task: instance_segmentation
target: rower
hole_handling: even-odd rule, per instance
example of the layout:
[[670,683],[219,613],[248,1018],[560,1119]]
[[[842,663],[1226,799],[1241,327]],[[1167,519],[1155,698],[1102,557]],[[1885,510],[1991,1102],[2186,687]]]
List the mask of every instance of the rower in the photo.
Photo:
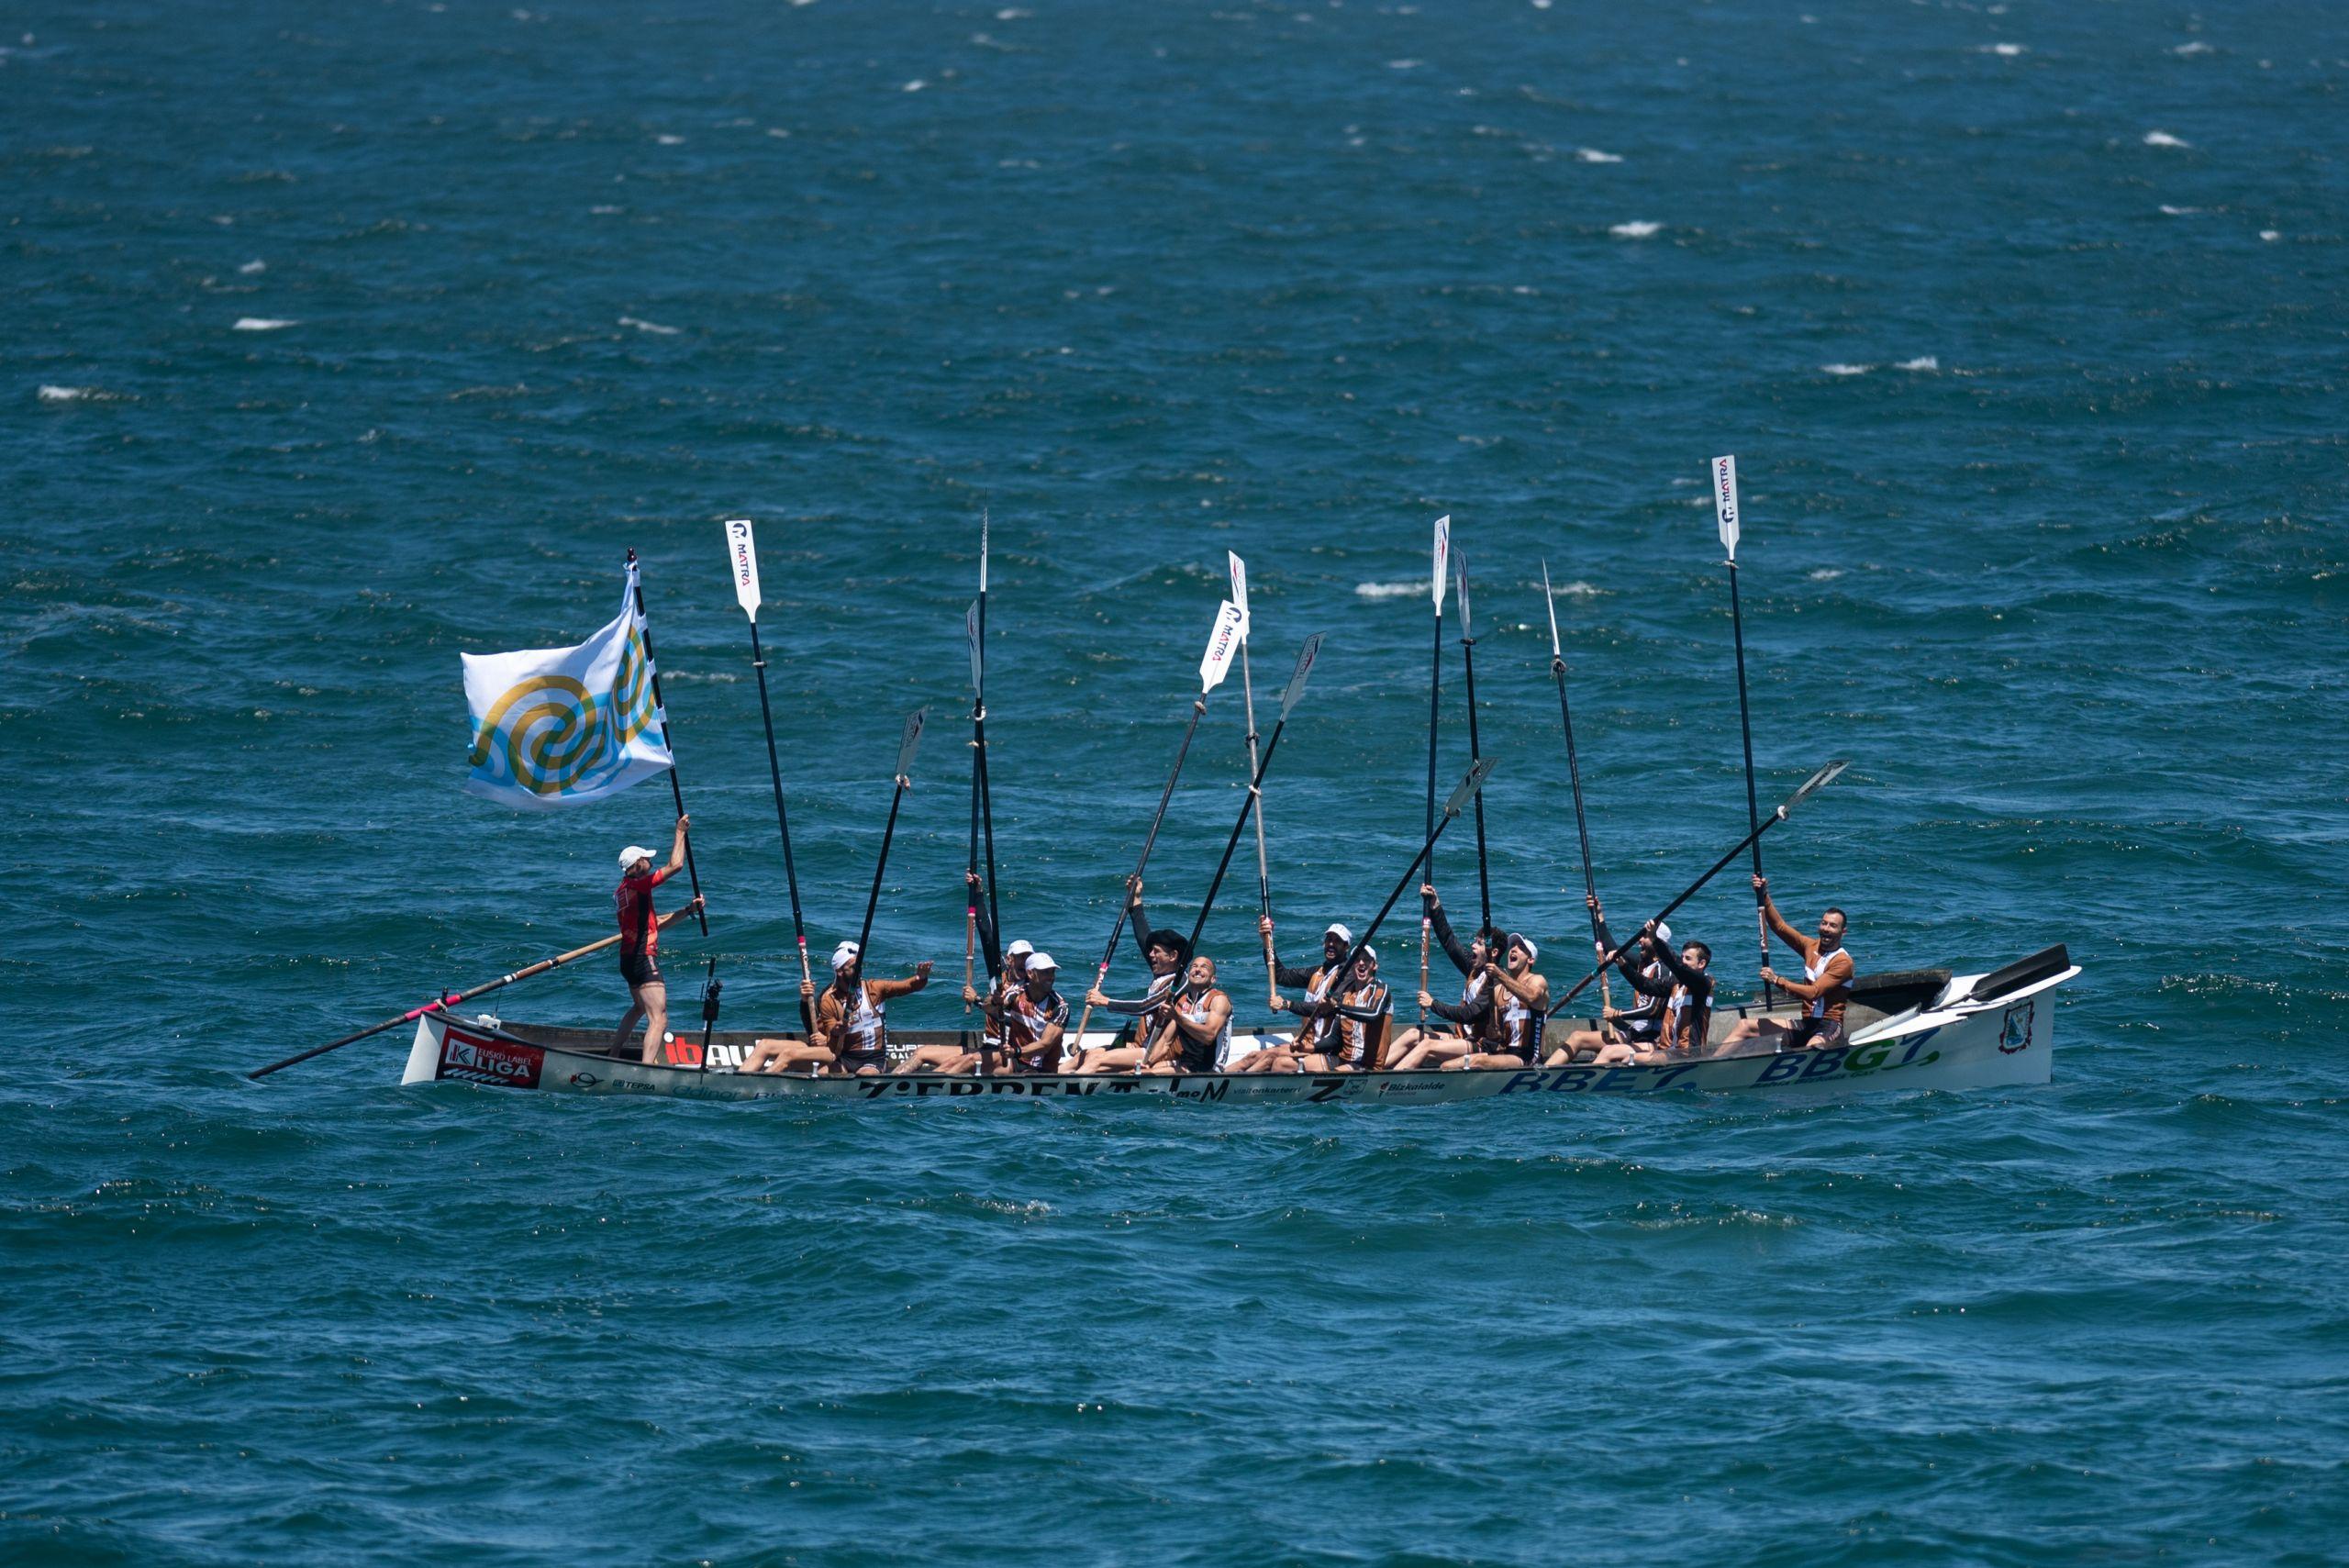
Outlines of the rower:
[[1315,1041],[1301,1045],[1303,1030],[1296,1041],[1255,1052],[1233,1065],[1233,1072],[1258,1073],[1340,1073],[1377,1070],[1392,1024],[1392,1001],[1387,986],[1378,978],[1378,958],[1375,950],[1364,948],[1354,954],[1343,983],[1327,1008],[1328,1027]]
[[[1142,1065],[1149,1046],[1163,1025],[1164,1009],[1170,995],[1182,982],[1182,971],[1188,943],[1179,932],[1160,929],[1141,939],[1152,981],[1140,998],[1119,999],[1108,996],[1095,985],[1085,996],[1087,1006],[1135,1018],[1125,1045],[1086,1049],[1081,1040],[1074,1042],[1078,1054],[1077,1063],[1068,1071],[1087,1075],[1114,1071],[1131,1071]],[[1136,884],[1130,907],[1140,908],[1140,889]]]
[[1586,895],[1595,930],[1594,949],[1602,965],[1612,960],[1639,999],[1627,1008],[1603,1008],[1598,1029],[1573,1030],[1543,1064],[1566,1065],[1587,1051],[1598,1066],[1629,1062],[1658,1047],[1663,1040],[1666,1007],[1675,982],[1664,961],[1673,939],[1669,926],[1653,921],[1618,955],[1597,896]]
[[651,1065],[665,1031],[667,998],[664,981],[657,965],[659,930],[703,906],[698,894],[682,909],[660,917],[653,908],[652,891],[685,866],[688,817],[682,814],[676,818],[672,849],[667,864],[656,870],[652,864],[653,851],[631,844],[618,857],[622,878],[614,894],[619,933],[619,968],[631,995],[631,1004],[615,1029],[607,1054],[625,1060],[628,1032],[640,1018],[644,1022],[640,1061]]
[[1464,977],[1460,1002],[1443,1005],[1423,990],[1417,995],[1420,1009],[1457,1027],[1453,1029],[1413,1028],[1395,1040],[1387,1053],[1392,1071],[1463,1059],[1477,1051],[1497,1049],[1503,1041],[1487,973],[1504,945],[1501,934],[1488,927],[1478,930],[1464,949],[1453,933],[1432,883],[1421,886],[1431,927],[1446,955]]
[[1056,962],[1048,952],[1032,952],[1027,956],[1022,984],[1009,991],[991,1013],[1015,1073],[1053,1075],[1060,1071],[1063,1040],[1070,1006],[1056,989]]
[[1831,906],[1822,912],[1815,937],[1807,936],[1784,918],[1769,897],[1767,878],[1758,875],[1752,879],[1770,929],[1802,957],[1805,976],[1800,982],[1784,977],[1765,965],[1759,976],[1804,1004],[1801,1015],[1791,1020],[1745,1018],[1723,1040],[1722,1051],[1754,1039],[1768,1040],[1776,1050],[1826,1049],[1843,1044],[1843,1023],[1855,966],[1843,944],[1849,920],[1843,910]]
[[1013,941],[1008,948],[998,951],[999,933],[996,930],[981,891],[982,884],[975,873],[965,873],[981,953],[990,976],[989,994],[984,995],[971,984],[964,985],[963,1000],[973,1006],[985,1003],[988,995],[1017,989],[1025,983],[1020,965],[1033,949],[1025,940]]
[[1231,1005],[1229,995],[1215,985],[1216,967],[1211,957],[1195,956],[1187,967],[1185,984],[1170,995],[1162,1024],[1147,1048],[1141,1071],[1156,1074],[1214,1074],[1230,1042]]
[[[1301,1055],[1319,1052],[1333,1025],[1337,991],[1355,940],[1343,922],[1332,922],[1324,931],[1322,962],[1309,969],[1275,962],[1275,984],[1304,988],[1306,995],[1295,1004],[1275,993],[1268,1004],[1274,1011],[1292,1011],[1299,1020],[1297,1031],[1288,1041],[1245,1054],[1231,1064],[1231,1071],[1243,1073],[1297,1071],[1294,1063]],[[1260,918],[1259,930],[1269,942],[1275,929],[1270,916]]]
[[[1662,1045],[1666,1053],[1701,1054],[1706,1049],[1714,1000],[1714,979],[1709,973],[1710,949],[1706,943],[1692,940],[1683,944],[1676,958],[1669,942],[1661,943],[1656,951],[1674,978],[1674,985],[1665,1001]],[[1657,924],[1651,921],[1642,935],[1653,935]]]
[[885,1006],[888,1001],[926,988],[933,965],[929,960],[917,964],[910,978],[863,981],[859,943],[843,940],[831,953],[832,983],[817,996],[814,1010],[815,1026],[809,1040],[760,1040],[742,1072],[780,1073],[802,1066],[818,1073],[834,1069],[847,1075],[875,1075],[887,1068]]
[[1548,1014],[1550,988],[1547,979],[1533,969],[1540,950],[1531,938],[1513,932],[1503,941],[1504,965],[1490,965],[1486,971],[1499,1030],[1491,1049],[1475,1051],[1443,1064],[1447,1071],[1530,1067],[1539,1059],[1542,1031]]

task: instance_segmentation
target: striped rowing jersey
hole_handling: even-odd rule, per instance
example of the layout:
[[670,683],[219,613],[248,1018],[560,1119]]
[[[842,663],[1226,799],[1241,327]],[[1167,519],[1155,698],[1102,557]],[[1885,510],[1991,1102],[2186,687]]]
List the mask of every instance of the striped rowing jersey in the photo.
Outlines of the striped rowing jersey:
[[1041,1001],[1035,1000],[1023,986],[1012,992],[1003,1006],[1002,1042],[1024,1071],[1044,1071],[1046,1053],[1038,1050],[1038,1043],[1055,1025],[1065,1029],[1069,1010],[1068,1004],[1055,988]]

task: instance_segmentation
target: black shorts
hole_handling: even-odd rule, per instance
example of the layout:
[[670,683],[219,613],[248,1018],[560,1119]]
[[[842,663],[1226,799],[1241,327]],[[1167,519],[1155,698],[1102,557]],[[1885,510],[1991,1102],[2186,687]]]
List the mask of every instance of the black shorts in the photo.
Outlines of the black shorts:
[[1844,1043],[1842,1021],[1829,1018],[1814,1018],[1806,1016],[1796,1019],[1787,1032],[1780,1049],[1790,1051],[1809,1049],[1830,1049]]
[[868,1065],[877,1072],[885,1073],[889,1067],[885,1049],[881,1051],[845,1051],[839,1054],[839,1063],[845,1072],[853,1074]]
[[657,956],[651,953],[632,952],[623,948],[620,953],[620,972],[627,984],[632,988],[652,984],[664,984],[662,976],[657,966]]

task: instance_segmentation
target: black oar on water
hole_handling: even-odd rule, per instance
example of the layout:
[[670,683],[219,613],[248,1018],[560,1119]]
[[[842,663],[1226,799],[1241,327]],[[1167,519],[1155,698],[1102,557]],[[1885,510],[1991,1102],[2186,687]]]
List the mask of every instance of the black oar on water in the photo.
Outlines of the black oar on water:
[[[1198,723],[1206,710],[1207,695],[1225,678],[1239,644],[1243,614],[1229,600],[1222,603],[1199,671],[1201,690],[1193,703],[1182,742],[1163,789],[1131,877],[1128,881],[1092,989],[1097,991],[1106,979],[1124,929],[1131,899],[1131,890],[1141,879]],[[1074,1034],[1067,1037],[1071,1049],[1080,1050],[1094,1004],[1086,1002]]]
[[725,522],[731,572],[736,584],[738,601],[749,619],[753,667],[756,674],[774,801],[803,986],[799,1003],[804,1030],[812,1030],[813,1021],[807,990],[812,985],[803,914],[792,851],[784,789],[781,780],[766,677],[766,665],[760,641],[757,616],[762,601],[753,528],[747,518]]
[[[1793,808],[1845,771],[1851,765],[1849,760],[1835,760],[1820,769],[1689,886],[1656,914],[1645,924],[1660,924],[1773,828],[1787,819]],[[1606,955],[1599,965],[1551,1006],[1544,1018],[1554,1018],[1577,995],[1617,962],[1642,938],[1635,935]]]
[[[1308,638],[1299,655],[1289,684],[1283,694],[1275,726],[1259,758],[1239,817],[1202,903],[1188,940],[1194,954],[1225,874],[1242,835],[1260,803],[1262,784],[1275,752],[1292,708],[1301,695],[1323,635],[1318,633]],[[1260,901],[1268,905],[1268,895],[1260,891]],[[1271,938],[1266,938],[1269,970]],[[1260,863],[1260,881],[1265,876]]]
[[257,1080],[284,1069],[415,1020],[429,1013],[450,1009],[511,984],[560,967],[586,955],[615,945],[623,939],[618,933],[554,956],[463,992],[440,998],[331,1041],[249,1073],[249,1078]]
[[903,728],[895,773],[892,799],[874,879],[856,946],[859,964],[869,973],[864,956],[904,794],[910,788],[910,771],[926,720],[927,706],[909,715]]

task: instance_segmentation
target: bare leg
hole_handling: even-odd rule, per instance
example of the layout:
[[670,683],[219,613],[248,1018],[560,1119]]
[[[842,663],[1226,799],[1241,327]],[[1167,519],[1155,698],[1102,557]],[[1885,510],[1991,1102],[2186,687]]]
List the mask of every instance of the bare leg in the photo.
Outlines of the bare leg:
[[629,1032],[644,1015],[644,1008],[639,989],[631,986],[631,1004],[621,1018],[615,1031],[607,1054],[618,1056],[625,1048]]
[[1394,1071],[1421,1070],[1431,1059],[1439,1062],[1466,1055],[1470,1049],[1469,1042],[1457,1037],[1429,1036],[1422,1039],[1392,1066]]
[[964,1072],[976,1060],[975,1055],[954,1046],[932,1044],[919,1047],[892,1071],[896,1074],[910,1073],[927,1069],[941,1073]]
[[645,1064],[652,1064],[666,1026],[667,1009],[665,983],[655,982],[638,988],[637,994],[645,1014],[645,1026],[640,1060]]
[[738,1071],[742,1073],[752,1073],[767,1071],[785,1055],[796,1050],[805,1050],[805,1041],[778,1038],[755,1040],[753,1047]]
[[1089,1051],[1074,1071],[1080,1075],[1098,1075],[1114,1072],[1133,1070],[1141,1063],[1144,1054],[1143,1048],[1133,1046]]

